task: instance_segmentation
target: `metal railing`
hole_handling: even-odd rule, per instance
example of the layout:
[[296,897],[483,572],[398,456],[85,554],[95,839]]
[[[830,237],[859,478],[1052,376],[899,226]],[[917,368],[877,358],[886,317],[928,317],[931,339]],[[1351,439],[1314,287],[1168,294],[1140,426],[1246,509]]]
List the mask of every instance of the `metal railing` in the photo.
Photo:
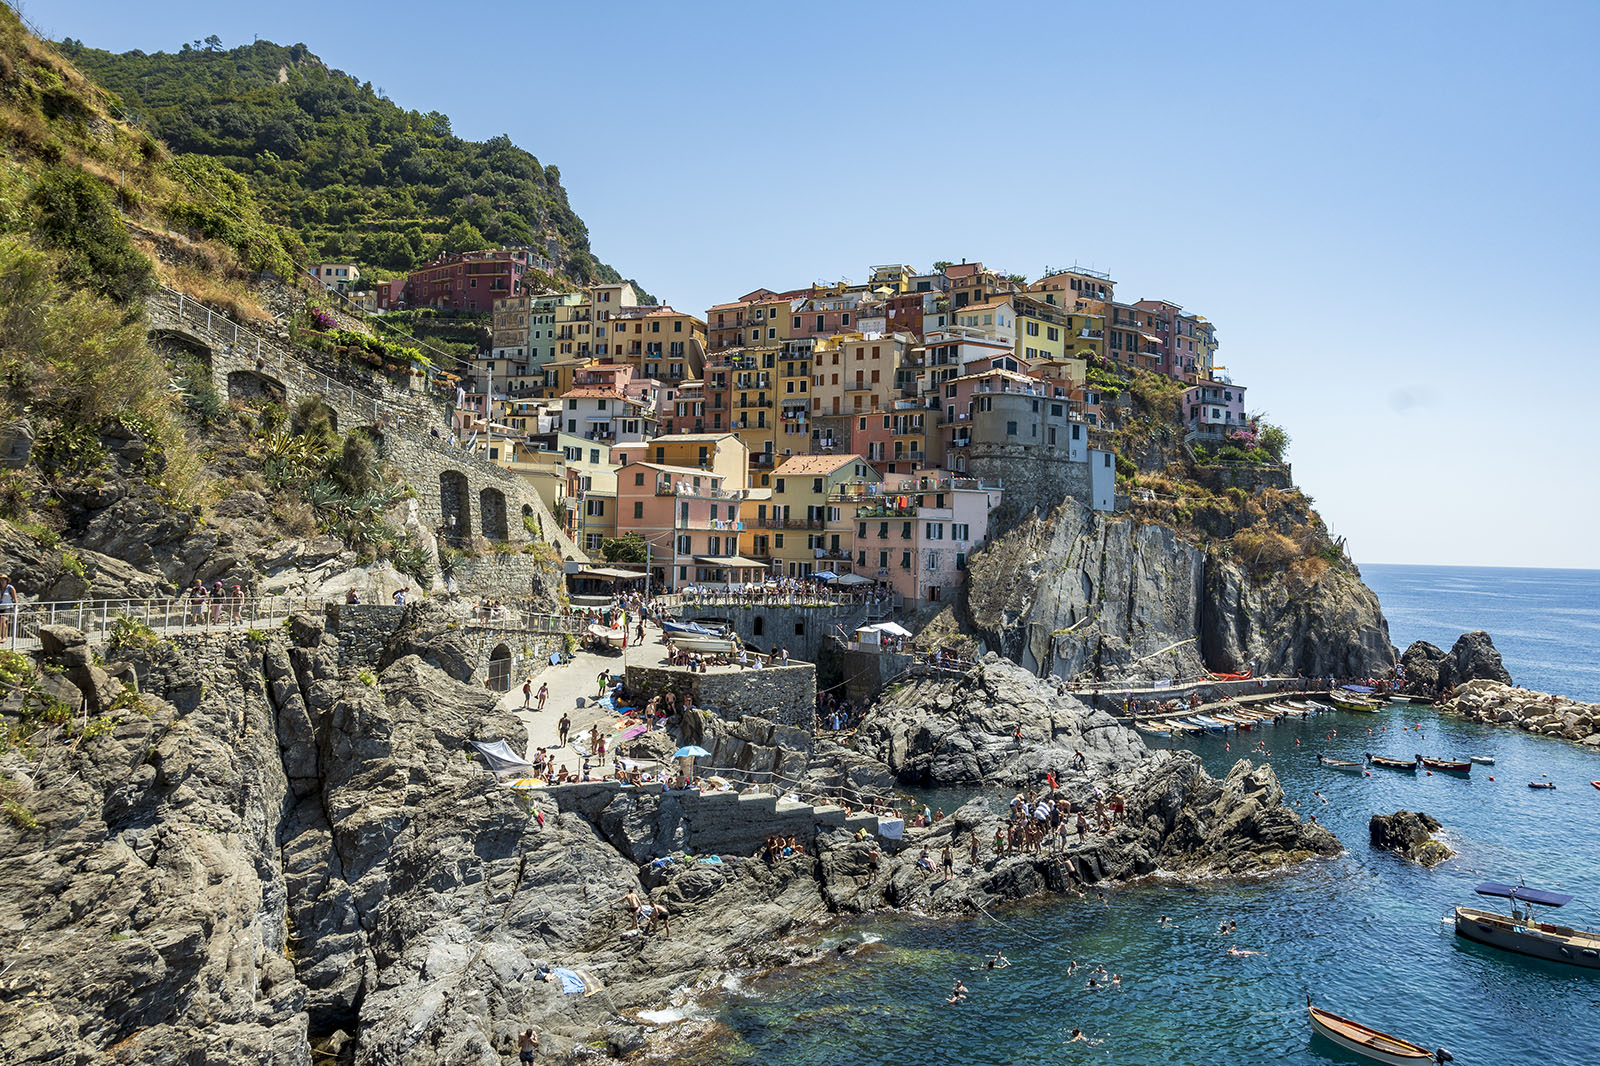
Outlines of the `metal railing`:
[[296,611],[320,610],[325,604],[307,597],[285,596],[272,597],[228,596],[193,599],[186,596],[142,599],[115,599],[19,603],[0,613],[0,642],[12,649],[38,641],[40,629],[56,624],[81,630],[91,641],[108,641],[121,623],[135,627],[145,627],[161,636],[269,628],[280,625]]

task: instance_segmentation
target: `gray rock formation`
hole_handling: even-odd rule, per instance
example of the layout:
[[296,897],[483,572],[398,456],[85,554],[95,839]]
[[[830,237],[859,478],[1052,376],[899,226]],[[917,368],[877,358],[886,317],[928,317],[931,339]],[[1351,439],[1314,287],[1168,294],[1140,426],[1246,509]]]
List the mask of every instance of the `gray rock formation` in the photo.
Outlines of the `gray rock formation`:
[[1405,677],[1404,691],[1416,695],[1439,696],[1468,681],[1482,679],[1494,681],[1504,685],[1512,685],[1512,679],[1488,633],[1480,630],[1462,634],[1448,653],[1425,641],[1413,642],[1401,657],[1400,665]]
[[[344,1062],[353,1066],[496,1063],[513,1054],[515,1033],[532,1024],[554,1054],[629,1053],[645,1044],[644,1030],[624,1012],[714,986],[733,967],[776,965],[811,951],[809,931],[839,912],[894,906],[946,913],[1163,869],[1244,873],[1338,849],[1332,835],[1295,817],[1269,769],[1240,762],[1223,782],[1206,777],[1193,756],[1146,751],[1133,734],[1063,698],[1012,664],[991,660],[976,680],[897,693],[863,733],[899,774],[934,781],[1023,781],[1055,768],[1074,803],[1092,807],[1095,787],[1127,794],[1125,817],[1063,854],[983,856],[947,883],[915,865],[922,847],[990,839],[1001,814],[981,801],[879,853],[846,830],[822,831],[810,852],[770,864],[750,856],[761,837],[754,825],[743,850],[710,864],[682,851],[682,805],[673,796],[595,792],[587,805],[505,790],[463,751],[467,740],[522,739],[522,726],[482,689],[459,683],[413,648],[390,647],[379,676],[341,658],[335,637],[309,616],[271,638],[191,639],[130,650],[103,671],[74,631],[49,630],[46,657],[62,669],[14,677],[0,713],[21,721],[24,692],[96,705],[103,729],[54,720],[0,759],[8,816],[0,825],[0,1061],[22,1064],[95,1061],[113,1044],[124,1063]],[[868,794],[891,783],[883,764],[770,723],[697,720],[698,736],[752,772],[796,772],[808,785]],[[583,968],[606,983],[605,996],[568,996],[534,976],[546,965]],[[670,929],[633,937],[619,900],[631,891],[669,909]],[[138,682],[141,696],[123,689],[110,672]]]
[[1096,514],[1069,499],[1046,518],[1028,518],[973,558],[967,589],[965,623],[989,647],[1035,671],[1070,677],[1088,673],[1109,677],[1154,679],[1198,672],[1202,668],[1287,674],[1369,676],[1385,673],[1393,664],[1393,652],[1378,601],[1353,570],[1327,568],[1309,585],[1286,573],[1259,584],[1235,563],[1161,525]]
[[1431,834],[1441,828],[1441,823],[1426,813],[1400,810],[1388,815],[1374,814],[1368,823],[1371,845],[1393,852],[1411,861],[1430,867],[1453,857],[1454,853],[1449,847],[1434,839]]
[[1600,748],[1600,704],[1578,702],[1562,696],[1517,688],[1497,681],[1481,679],[1467,682],[1450,691],[1439,707],[1442,712],[1459,715],[1471,721],[1510,726],[1534,733],[1580,742],[1588,746]]

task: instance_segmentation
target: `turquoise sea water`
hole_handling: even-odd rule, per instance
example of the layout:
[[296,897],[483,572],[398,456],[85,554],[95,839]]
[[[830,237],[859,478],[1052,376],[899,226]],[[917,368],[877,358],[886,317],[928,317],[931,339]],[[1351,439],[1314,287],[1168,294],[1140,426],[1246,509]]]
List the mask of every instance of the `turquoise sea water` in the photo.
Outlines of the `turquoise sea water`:
[[[1483,879],[1518,879],[1578,896],[1559,916],[1566,923],[1600,928],[1600,789],[1600,756],[1572,744],[1439,717],[1426,706],[1395,705],[1375,716],[1337,712],[1235,735],[1181,741],[1220,776],[1260,738],[1293,806],[1335,830],[1346,854],[1264,879],[1184,884],[1158,880],[1109,892],[1106,903],[1051,900],[964,922],[874,921],[856,930],[883,939],[853,956],[771,975],[735,995],[719,1015],[737,1036],[720,1061],[755,1066],[887,1066],[1085,1062],[1190,1066],[1365,1062],[1310,1036],[1303,1007],[1309,991],[1322,1006],[1424,1044],[1449,1048],[1459,1064],[1600,1064],[1600,972],[1555,966],[1466,943],[1439,921],[1456,905],[1480,902],[1471,889]],[[1447,646],[1464,628],[1489,628],[1518,682],[1580,695],[1600,642],[1591,635],[1598,599],[1571,592],[1598,576],[1373,567],[1363,572],[1380,592],[1398,644],[1420,637]],[[1367,818],[1404,807],[1439,817],[1458,857],[1430,871],[1369,848]],[[1494,767],[1476,766],[1468,779],[1381,771],[1360,777],[1320,767],[1317,752],[1358,760],[1365,751],[1394,755],[1496,756]],[[1124,976],[1121,991],[1086,990],[1087,970],[1099,965]],[[958,976],[972,989],[966,1003],[949,1007],[943,1000]],[[1000,972],[973,971],[996,949],[1014,964]],[[1517,604],[1545,604],[1544,623],[1519,621]],[[1453,590],[1491,605],[1477,611],[1445,603]],[[1074,1025],[1102,1043],[1065,1045]],[[1230,942],[1263,954],[1241,958],[1225,955]],[[1545,775],[1559,785],[1553,792],[1527,788]],[[1237,934],[1219,939],[1217,924],[1236,920]]]

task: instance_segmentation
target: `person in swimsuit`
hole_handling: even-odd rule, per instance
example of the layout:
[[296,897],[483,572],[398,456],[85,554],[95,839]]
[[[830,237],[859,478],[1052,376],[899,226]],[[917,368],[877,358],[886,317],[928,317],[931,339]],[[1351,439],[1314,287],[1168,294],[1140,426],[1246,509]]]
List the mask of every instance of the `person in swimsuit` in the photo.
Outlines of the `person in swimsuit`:
[[534,1063],[539,1047],[539,1040],[534,1030],[530,1028],[520,1034],[518,1040],[519,1063],[528,1064]]

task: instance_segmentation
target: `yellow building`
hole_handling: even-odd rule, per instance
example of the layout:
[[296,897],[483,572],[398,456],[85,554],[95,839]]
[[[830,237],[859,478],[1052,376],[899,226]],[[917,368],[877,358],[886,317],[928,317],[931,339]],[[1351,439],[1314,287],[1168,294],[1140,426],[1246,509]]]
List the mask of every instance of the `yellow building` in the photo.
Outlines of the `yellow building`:
[[593,328],[591,354],[601,359],[613,359],[617,357],[618,345],[612,321],[630,309],[638,306],[637,294],[629,282],[595,284],[589,287],[587,293]]
[[617,536],[617,467],[610,446],[562,431],[556,436],[566,474],[564,507],[566,531],[586,553],[598,552],[603,540]]
[[848,480],[875,483],[881,479],[871,465],[860,455],[797,455],[782,462],[773,473],[770,502],[756,501],[753,524],[747,517],[747,533],[740,541],[749,545],[746,555],[771,560],[775,574],[800,578],[819,571],[849,572],[853,553],[853,525],[844,519],[838,506],[829,506],[827,496]]
[[1060,359],[1065,353],[1066,336],[1069,330],[1067,320],[1070,316],[1064,309],[1036,298],[1019,294],[1009,298],[1016,317],[1016,333],[1014,353],[1019,360],[1028,361],[1039,359]]
[[663,305],[626,307],[607,322],[611,350],[610,359],[634,365],[641,377],[656,379],[670,386],[700,378],[704,369],[706,346],[706,325],[702,320]]
[[644,442],[619,445],[613,450],[617,465],[638,461],[683,468],[708,470],[721,478],[726,485],[743,487],[747,484],[748,450],[736,435],[730,432],[682,433],[652,438]]

